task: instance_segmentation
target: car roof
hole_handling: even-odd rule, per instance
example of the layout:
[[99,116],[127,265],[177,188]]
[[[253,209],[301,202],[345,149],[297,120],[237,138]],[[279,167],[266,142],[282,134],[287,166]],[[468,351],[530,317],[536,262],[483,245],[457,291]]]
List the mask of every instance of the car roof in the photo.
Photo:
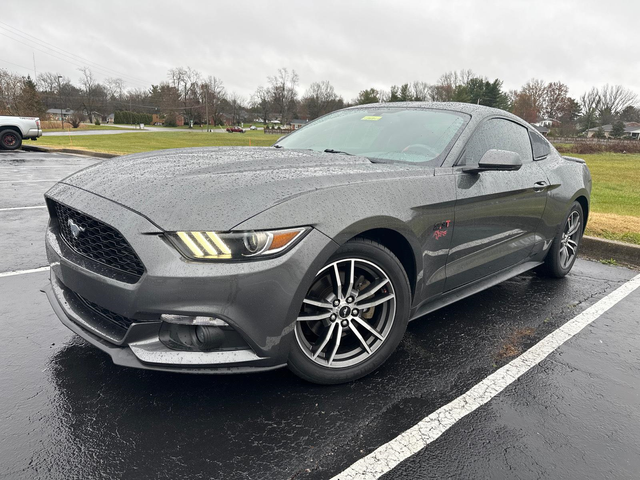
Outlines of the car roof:
[[435,110],[445,110],[466,113],[479,120],[483,118],[494,116],[500,116],[508,118],[528,126],[524,120],[504,110],[475,104],[456,102],[390,102],[386,103],[377,103],[358,105],[348,108],[353,109],[365,108],[369,109],[386,108],[415,108]]

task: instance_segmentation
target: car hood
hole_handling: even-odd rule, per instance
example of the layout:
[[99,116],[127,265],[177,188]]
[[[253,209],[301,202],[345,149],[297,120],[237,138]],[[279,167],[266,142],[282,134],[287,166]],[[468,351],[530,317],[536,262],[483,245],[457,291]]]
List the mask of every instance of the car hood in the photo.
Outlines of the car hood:
[[396,177],[431,174],[429,169],[403,164],[375,164],[362,157],[294,150],[280,150],[273,148],[227,147],[221,148],[195,148],[158,151],[119,157],[85,169],[66,178],[62,182],[102,196],[139,213],[164,230],[210,230],[226,231],[265,210],[288,199],[310,191],[366,181],[387,180]]

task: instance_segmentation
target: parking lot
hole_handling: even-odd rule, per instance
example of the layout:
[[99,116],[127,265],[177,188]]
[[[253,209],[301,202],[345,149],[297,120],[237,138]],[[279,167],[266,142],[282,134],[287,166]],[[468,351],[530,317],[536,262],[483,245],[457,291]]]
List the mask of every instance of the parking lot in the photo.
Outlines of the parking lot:
[[[101,160],[84,156],[46,153],[0,152],[0,317],[4,340],[0,353],[0,478],[22,479],[115,478],[316,479],[333,478],[561,478],[638,478],[640,474],[640,291],[636,271],[579,259],[567,279],[552,281],[529,272],[411,323],[399,349],[381,369],[356,383],[334,386],[309,385],[284,369],[265,373],[227,376],[204,376],[135,370],[114,366],[109,357],[70,332],[58,321],[41,289],[49,281],[43,242],[47,216],[42,194],[64,176]],[[543,350],[563,325],[568,325],[565,341],[551,348],[499,388],[499,371],[524,352]],[[464,414],[446,406],[480,384],[495,391]],[[415,440],[410,455],[402,434],[429,417],[423,425],[438,433]],[[571,325],[577,317],[586,326],[581,330]]]

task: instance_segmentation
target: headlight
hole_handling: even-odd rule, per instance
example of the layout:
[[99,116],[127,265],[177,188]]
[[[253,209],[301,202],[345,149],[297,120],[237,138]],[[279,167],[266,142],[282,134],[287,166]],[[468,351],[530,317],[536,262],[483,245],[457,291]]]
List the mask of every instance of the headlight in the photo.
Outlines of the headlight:
[[187,258],[195,260],[223,260],[227,259],[238,260],[275,255],[285,251],[295,245],[310,228],[303,227],[283,230],[222,233],[206,231],[173,232],[166,234],[171,243]]

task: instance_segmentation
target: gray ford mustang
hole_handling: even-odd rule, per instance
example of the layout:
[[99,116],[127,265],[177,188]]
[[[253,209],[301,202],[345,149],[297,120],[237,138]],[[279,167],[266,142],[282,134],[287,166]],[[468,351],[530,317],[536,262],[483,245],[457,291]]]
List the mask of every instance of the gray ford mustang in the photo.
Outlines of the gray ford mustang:
[[526,122],[504,111],[466,104],[398,103],[353,107],[326,115],[266,148],[200,148],[159,151],[122,157],[79,171],[55,185],[45,196],[51,218],[45,240],[52,274],[47,296],[61,321],[76,333],[111,356],[115,364],[140,368],[197,373],[227,373],[267,370],[287,365],[298,376],[316,383],[339,383],[357,379],[379,367],[399,345],[409,321],[533,268],[552,277],[564,277],[573,266],[588,215],[591,186],[590,173],[582,160],[562,156]]

